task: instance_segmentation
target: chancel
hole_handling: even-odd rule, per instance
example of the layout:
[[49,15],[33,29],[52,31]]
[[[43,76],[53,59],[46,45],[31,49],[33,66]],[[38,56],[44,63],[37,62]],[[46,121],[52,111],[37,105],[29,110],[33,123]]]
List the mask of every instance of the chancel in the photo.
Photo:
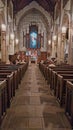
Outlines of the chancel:
[[0,130],[73,130],[73,0],[0,0]]

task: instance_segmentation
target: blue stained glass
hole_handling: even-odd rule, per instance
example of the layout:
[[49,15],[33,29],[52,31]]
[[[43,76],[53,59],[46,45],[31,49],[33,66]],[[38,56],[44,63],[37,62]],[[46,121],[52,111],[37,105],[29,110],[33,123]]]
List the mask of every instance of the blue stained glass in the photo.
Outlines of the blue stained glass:
[[37,32],[30,32],[30,48],[32,48],[36,49],[37,47]]

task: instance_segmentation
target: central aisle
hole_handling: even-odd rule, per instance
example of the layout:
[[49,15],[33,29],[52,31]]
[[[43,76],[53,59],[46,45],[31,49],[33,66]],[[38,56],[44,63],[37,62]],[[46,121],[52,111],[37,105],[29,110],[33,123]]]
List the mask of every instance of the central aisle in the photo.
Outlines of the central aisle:
[[20,86],[16,93],[16,95],[13,100],[11,106],[9,110],[8,108],[7,115],[4,120],[2,124],[2,126],[1,130],[71,130],[70,124],[69,123],[67,119],[64,114],[64,110],[60,108],[58,103],[56,99],[53,95],[49,88],[49,87],[46,82],[44,78],[39,70],[38,65],[34,64],[30,64],[32,65],[29,65],[28,69],[25,74],[25,76],[24,76]]

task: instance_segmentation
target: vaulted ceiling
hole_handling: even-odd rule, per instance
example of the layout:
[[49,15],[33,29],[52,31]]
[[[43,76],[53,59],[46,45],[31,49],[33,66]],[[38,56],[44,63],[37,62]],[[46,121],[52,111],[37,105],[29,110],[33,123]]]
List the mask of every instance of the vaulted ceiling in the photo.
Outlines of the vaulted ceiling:
[[22,9],[26,6],[28,5],[33,1],[35,1],[41,6],[49,13],[52,15],[53,15],[55,3],[59,0],[12,0],[14,5],[14,13],[16,13]]

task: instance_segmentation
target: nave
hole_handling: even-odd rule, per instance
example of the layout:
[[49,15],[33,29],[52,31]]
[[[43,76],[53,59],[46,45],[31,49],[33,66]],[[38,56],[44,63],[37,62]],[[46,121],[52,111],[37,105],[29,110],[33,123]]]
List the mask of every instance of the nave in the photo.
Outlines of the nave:
[[40,71],[38,65],[34,64],[30,64],[22,80],[20,86],[19,84],[19,88],[16,92],[16,94],[12,101],[10,108],[7,110],[7,114],[4,119],[1,126],[1,130],[71,130],[71,127],[69,122],[66,116],[65,116],[63,108],[60,108],[60,107],[56,99],[53,95],[53,92],[52,92],[47,84],[47,83]]

